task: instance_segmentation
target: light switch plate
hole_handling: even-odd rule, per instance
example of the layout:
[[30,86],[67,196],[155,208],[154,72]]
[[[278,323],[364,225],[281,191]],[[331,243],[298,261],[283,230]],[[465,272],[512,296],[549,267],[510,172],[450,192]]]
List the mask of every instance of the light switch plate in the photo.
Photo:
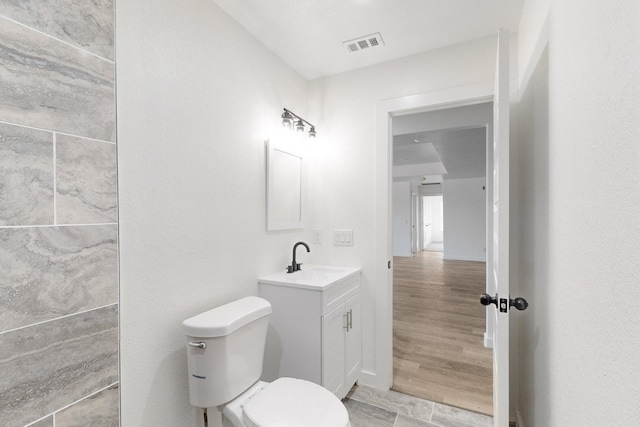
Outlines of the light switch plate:
[[353,246],[353,229],[341,229],[339,230],[334,230],[334,239],[333,237],[334,246]]

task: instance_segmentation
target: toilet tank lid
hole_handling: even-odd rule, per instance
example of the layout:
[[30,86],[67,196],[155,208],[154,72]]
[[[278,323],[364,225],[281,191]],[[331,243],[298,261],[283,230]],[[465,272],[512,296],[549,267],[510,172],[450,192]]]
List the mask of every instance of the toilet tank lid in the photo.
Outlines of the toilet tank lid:
[[253,321],[268,315],[272,312],[270,303],[266,300],[262,298],[254,296],[249,296],[217,307],[187,319],[182,322],[182,329],[184,334],[191,337],[219,337],[228,335],[243,326]]

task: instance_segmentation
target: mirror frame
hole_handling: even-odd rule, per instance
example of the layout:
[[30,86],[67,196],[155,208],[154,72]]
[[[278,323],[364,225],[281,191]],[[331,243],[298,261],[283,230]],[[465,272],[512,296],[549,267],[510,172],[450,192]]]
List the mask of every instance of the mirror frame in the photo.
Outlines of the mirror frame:
[[[267,231],[298,229],[303,228],[302,201],[302,170],[303,164],[301,155],[295,152],[292,148],[266,139],[265,143],[266,153],[266,227]],[[293,167],[285,171],[283,160],[288,160]],[[291,195],[292,199],[279,204],[283,199],[282,195]],[[293,213],[283,217],[282,213],[287,211],[293,206]]]

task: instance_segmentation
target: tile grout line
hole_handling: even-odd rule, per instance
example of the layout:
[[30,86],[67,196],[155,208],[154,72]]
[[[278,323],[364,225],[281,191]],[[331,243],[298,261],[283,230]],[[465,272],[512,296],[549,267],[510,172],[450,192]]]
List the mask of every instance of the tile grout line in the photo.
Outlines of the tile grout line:
[[32,228],[40,228],[55,227],[59,228],[70,227],[78,227],[97,226],[114,225],[118,225],[117,221],[112,223],[95,223],[73,224],[51,224],[29,225],[16,225],[0,226],[0,229],[11,229]]
[[[51,412],[50,414],[48,414],[25,425],[25,427],[31,427],[35,425],[37,423],[44,420],[49,417],[53,415]],[[55,427],[55,423],[54,426],[52,427]]]
[[57,136],[55,132],[53,134],[53,211],[54,209],[53,216],[53,220],[54,226],[57,226],[57,167],[57,148],[56,150],[57,142]]
[[53,427],[55,427],[56,423],[56,415],[61,412],[82,401],[90,397],[108,389],[112,387],[117,384],[119,385],[119,380],[114,382],[83,397],[48,414],[26,425],[25,427],[30,427],[43,420],[49,417],[52,417],[53,423]]
[[32,126],[16,123],[4,121],[0,120],[0,124],[2,124],[30,129],[43,132],[56,133],[61,135],[84,139],[88,140],[107,144],[116,145],[116,142],[108,141],[96,138],[89,137],[75,134],[71,133],[54,130]]
[[51,39],[64,44],[68,46],[107,62],[113,65],[115,65],[114,61],[103,57],[83,48],[66,41],[60,39],[35,28],[29,26],[20,22],[3,15],[0,15],[0,17],[6,20],[30,30]]
[[84,314],[89,312],[98,310],[114,306],[118,306],[120,302],[112,303],[97,307],[88,309],[81,311],[60,316],[55,318],[49,319],[34,323],[3,331],[0,332],[0,337],[5,334],[6,334],[28,328],[41,325],[47,323],[56,321],[78,315]]

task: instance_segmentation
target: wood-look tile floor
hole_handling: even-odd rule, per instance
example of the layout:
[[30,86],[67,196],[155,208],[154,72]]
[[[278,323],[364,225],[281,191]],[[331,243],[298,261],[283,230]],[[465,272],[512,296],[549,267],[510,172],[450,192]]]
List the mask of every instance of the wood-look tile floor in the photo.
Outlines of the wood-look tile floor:
[[392,389],[398,392],[492,416],[492,351],[483,346],[483,336],[485,329],[485,309],[478,301],[485,288],[485,262],[445,261],[441,252],[431,252],[423,251],[410,258],[394,257],[394,383]]

